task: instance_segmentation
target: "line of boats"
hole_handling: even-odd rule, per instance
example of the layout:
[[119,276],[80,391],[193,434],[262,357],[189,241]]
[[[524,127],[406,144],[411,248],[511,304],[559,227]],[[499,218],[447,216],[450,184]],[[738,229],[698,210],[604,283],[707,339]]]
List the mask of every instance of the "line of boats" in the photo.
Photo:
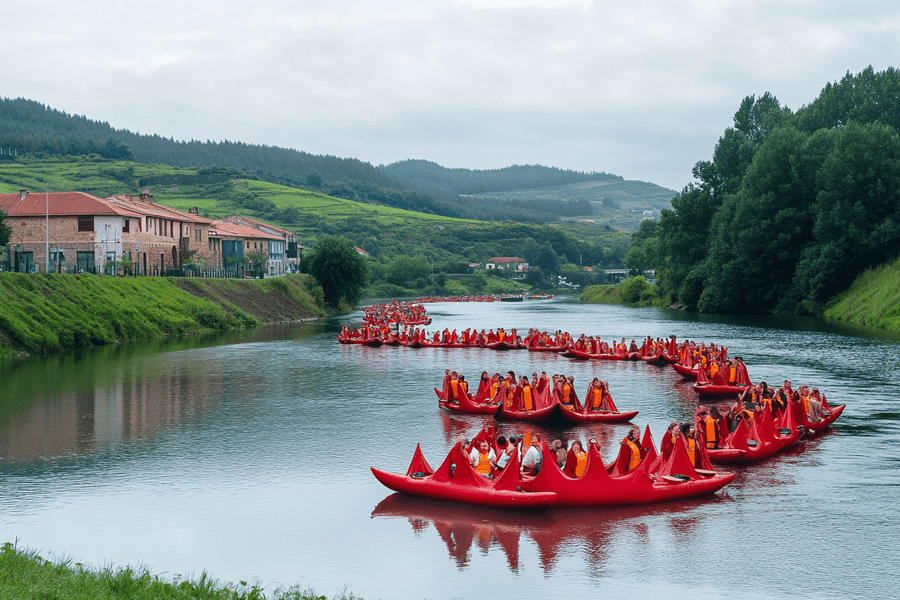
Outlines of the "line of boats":
[[469,394],[464,380],[459,380],[457,374],[447,372],[441,389],[434,388],[440,408],[452,413],[491,415],[498,421],[517,421],[543,425],[558,423],[578,424],[621,423],[631,421],[639,411],[619,411],[605,383],[595,379],[587,389],[584,404],[580,401],[574,389],[566,382],[556,386],[544,373],[534,381],[516,384],[511,387],[509,379],[497,381],[498,375],[488,379],[484,372],[475,395]]
[[[714,407],[699,405],[692,431],[667,430],[658,452],[647,427],[637,445],[638,429],[632,443],[623,442],[617,459],[604,465],[597,445],[589,444],[577,472],[567,463],[561,466],[556,451],[542,441],[534,445],[541,456],[541,467],[535,474],[519,468],[528,447],[512,452],[505,468],[478,469],[469,459],[484,440],[496,456],[501,452],[494,426],[484,428],[472,442],[459,441],[436,470],[429,465],[418,446],[406,474],[391,473],[372,467],[373,474],[383,485],[402,494],[497,508],[585,507],[646,504],[712,494],[733,480],[734,474],[715,470],[711,463],[728,464],[755,463],[794,446],[803,438],[824,432],[842,413],[846,405],[830,407],[825,397],[801,395],[787,387],[774,394],[763,384],[754,387],[742,359],[728,357],[726,348],[711,344],[647,338],[641,345],[623,340],[604,343],[599,337],[582,335],[576,339],[561,331],[551,334],[533,329],[522,339],[516,330],[437,332],[432,335],[412,326],[398,333],[356,334],[345,328],[338,337],[339,342],[373,346],[404,345],[409,347],[476,348],[554,352],[576,360],[632,360],[671,366],[684,378],[691,380],[701,402],[737,401],[721,415]],[[434,388],[440,409],[454,413],[492,416],[498,422],[517,421],[535,425],[624,423],[633,419],[639,412],[618,410],[604,382],[592,381],[581,403],[571,386],[543,374],[517,380],[511,371],[503,382],[483,374],[476,392],[470,395],[465,379],[447,371],[441,389]]]

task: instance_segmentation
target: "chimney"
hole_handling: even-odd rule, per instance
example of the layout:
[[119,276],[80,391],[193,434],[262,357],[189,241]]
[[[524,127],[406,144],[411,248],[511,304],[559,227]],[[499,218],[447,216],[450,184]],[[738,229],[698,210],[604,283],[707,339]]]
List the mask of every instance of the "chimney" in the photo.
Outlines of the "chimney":
[[195,215],[199,215],[199,208],[197,207],[192,207],[189,209],[189,213]]
[[20,192],[20,200],[26,199],[25,198],[28,193],[28,190],[24,188],[21,188],[19,194]]

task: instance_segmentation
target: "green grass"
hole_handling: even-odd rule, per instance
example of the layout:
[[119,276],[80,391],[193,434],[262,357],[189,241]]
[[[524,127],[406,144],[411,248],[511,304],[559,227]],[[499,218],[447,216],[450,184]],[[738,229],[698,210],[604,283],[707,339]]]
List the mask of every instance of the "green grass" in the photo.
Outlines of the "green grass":
[[[237,585],[229,583],[223,584],[210,578],[205,571],[197,581],[177,577],[170,582],[150,573],[146,568],[113,568],[91,569],[70,559],[51,561],[43,558],[33,551],[20,549],[11,543],[5,543],[0,549],[0,597],[12,600],[232,600],[327,600],[326,596],[318,595],[311,590],[302,590],[298,587],[265,589],[259,585],[250,585],[242,581]],[[342,598],[359,600],[357,596],[345,593]]]
[[599,304],[624,304],[640,306],[655,306],[662,307],[667,305],[666,300],[657,296],[657,286],[648,282],[642,276],[628,278],[616,285],[601,285],[589,286],[584,290],[579,298],[580,302]]
[[[307,288],[308,276],[298,275],[260,280],[190,279],[180,281],[189,287],[191,293],[180,288],[173,278],[119,277],[86,275],[0,273],[0,354],[20,353],[45,353],[74,348],[104,345],[126,340],[147,339],[189,332],[217,331],[256,326],[262,321],[324,316],[322,308]],[[291,306],[283,309],[281,299],[291,300]]]
[[838,295],[827,304],[823,315],[825,318],[874,326],[888,330],[900,331],[900,259],[866,271],[857,278],[848,290]]

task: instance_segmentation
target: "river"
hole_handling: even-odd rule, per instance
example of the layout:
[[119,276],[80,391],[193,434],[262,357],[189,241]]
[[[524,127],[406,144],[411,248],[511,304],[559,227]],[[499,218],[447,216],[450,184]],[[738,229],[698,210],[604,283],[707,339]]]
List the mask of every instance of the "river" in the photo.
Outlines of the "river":
[[[486,420],[438,411],[435,394],[445,368],[457,369],[475,384],[482,370],[573,374],[580,397],[594,375],[606,380],[620,410],[640,410],[636,423],[651,428],[657,443],[668,422],[691,420],[697,403],[693,392],[670,367],[618,362],[579,362],[543,352],[346,347],[334,339],[343,322],[359,323],[361,312],[316,323],[102,348],[3,363],[0,380],[0,541],[96,567],[144,566],[164,578],[197,578],[204,570],[222,582],[256,582],[270,589],[298,584],[330,597],[345,590],[367,599],[504,598],[522,594],[565,598],[614,593],[632,597],[753,598],[879,598],[896,596],[900,518],[895,510],[900,494],[900,410],[897,397],[900,351],[898,337],[805,319],[710,317],[657,309],[579,304],[558,299],[513,303],[438,303],[426,305],[435,329],[536,327],[617,338],[669,337],[719,343],[747,363],[752,380],[778,385],[785,379],[820,387],[832,405],[849,405],[832,430],[762,464],[733,468],[737,479],[714,496],[658,506],[609,510],[558,510],[526,514],[448,506],[396,497],[372,477],[369,466],[404,473],[418,442],[432,465],[442,462],[458,433],[472,437]],[[569,439],[598,435],[611,457],[627,425],[554,431]],[[503,424],[500,433],[522,432],[524,427]]]

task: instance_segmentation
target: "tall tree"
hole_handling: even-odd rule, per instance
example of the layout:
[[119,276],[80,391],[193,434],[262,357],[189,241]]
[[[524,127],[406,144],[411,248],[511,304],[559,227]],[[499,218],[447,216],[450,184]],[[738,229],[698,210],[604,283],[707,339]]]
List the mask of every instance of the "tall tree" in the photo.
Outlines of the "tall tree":
[[362,291],[367,283],[368,271],[364,257],[360,255],[350,240],[339,236],[323,237],[316,245],[309,266],[309,272],[322,287],[324,299],[328,305],[336,308],[344,304],[351,308],[362,296]]

